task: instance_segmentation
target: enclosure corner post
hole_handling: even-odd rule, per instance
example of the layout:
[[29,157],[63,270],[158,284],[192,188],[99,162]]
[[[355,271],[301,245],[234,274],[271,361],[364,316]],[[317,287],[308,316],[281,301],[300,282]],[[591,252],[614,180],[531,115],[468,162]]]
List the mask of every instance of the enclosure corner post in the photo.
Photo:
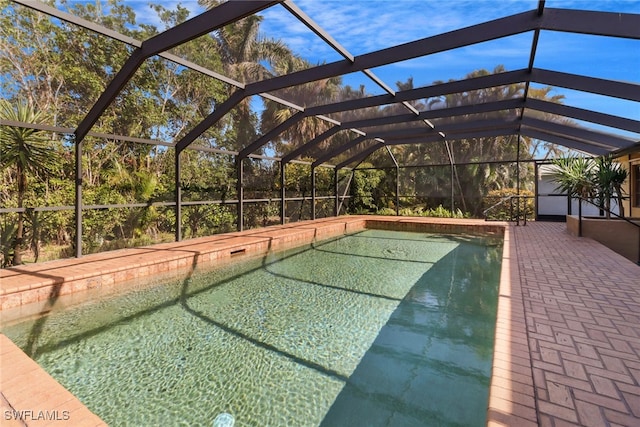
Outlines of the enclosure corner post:
[[637,228],[638,232],[638,256],[637,265],[639,265],[640,267],[640,228]]
[[280,181],[281,189],[280,194],[281,199],[280,202],[280,222],[283,226],[285,224],[286,210],[286,200],[285,202],[286,194],[286,164],[283,160],[280,163]]
[[243,231],[243,219],[244,215],[243,206],[244,197],[243,190],[244,185],[243,180],[243,160],[239,155],[236,159],[237,186],[237,197],[238,201],[237,208],[237,231]]
[[311,214],[312,220],[316,220],[316,179],[315,168],[313,165],[311,168],[311,206]]
[[83,206],[82,185],[82,139],[76,139],[75,144],[75,226],[76,230],[75,243],[75,257],[79,259],[82,255],[82,235],[83,231],[82,222],[82,210]]
[[579,218],[578,231],[578,237],[582,237],[582,198],[580,197],[578,197],[578,214]]
[[182,150],[176,147],[175,152],[175,219],[175,241],[180,242],[182,239],[182,209],[181,200],[181,166],[180,155]]
[[538,162],[534,162],[534,218],[536,221],[539,220],[539,184],[538,180],[539,174],[539,166]]
[[396,165],[396,185],[395,194],[396,216],[399,216],[400,206],[400,170],[399,165]]
[[336,167],[334,170],[334,183],[335,197],[334,216],[338,217],[339,212],[339,192],[338,177],[339,169]]
[[[517,220],[517,225],[519,225],[521,213],[521,204],[520,191],[521,193],[520,186],[520,161],[521,141],[521,137],[522,136],[518,135],[517,145],[516,162],[516,190],[518,199],[517,200],[517,206],[516,210]],[[526,205],[525,208],[526,210]]]

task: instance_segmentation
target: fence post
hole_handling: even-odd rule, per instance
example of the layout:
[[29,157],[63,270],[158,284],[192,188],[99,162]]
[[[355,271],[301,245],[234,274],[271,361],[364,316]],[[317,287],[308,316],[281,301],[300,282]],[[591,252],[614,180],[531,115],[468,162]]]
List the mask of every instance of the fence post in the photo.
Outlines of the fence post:
[[579,201],[578,207],[579,225],[578,236],[581,237],[582,237],[582,198],[580,197],[578,197],[578,203]]
[[511,196],[509,199],[510,210],[509,221],[513,221],[513,199]]

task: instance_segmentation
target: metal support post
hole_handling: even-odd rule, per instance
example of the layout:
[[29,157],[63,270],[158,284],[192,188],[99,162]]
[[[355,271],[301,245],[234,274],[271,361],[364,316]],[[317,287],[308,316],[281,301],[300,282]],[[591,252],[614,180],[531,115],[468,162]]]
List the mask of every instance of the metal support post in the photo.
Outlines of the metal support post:
[[181,164],[180,155],[182,150],[176,148],[175,151],[175,204],[175,241],[180,242],[182,239],[182,215],[181,192]]
[[237,231],[243,231],[244,214],[243,205],[244,194],[243,193],[244,182],[243,181],[243,163],[242,158],[238,157],[236,159],[237,187],[237,197],[238,201],[237,208]]
[[539,184],[538,180],[539,168],[538,162],[534,162],[534,216],[535,220],[539,220]]
[[520,225],[521,206],[520,191],[520,160],[521,138],[518,134],[517,146],[516,167],[516,178],[517,202],[517,207],[516,211],[517,217],[517,225]]
[[399,216],[400,204],[400,200],[399,196],[400,192],[400,180],[399,167],[400,166],[396,165],[396,192],[395,190],[396,201],[395,206],[396,204],[396,216]]
[[315,167],[312,166],[311,169],[311,203],[311,214],[312,220],[316,220],[316,180]]
[[280,196],[281,197],[280,204],[280,220],[281,224],[285,225],[286,207],[286,203],[285,199],[286,195],[286,187],[285,189],[286,182],[286,178],[285,174],[286,168],[286,163],[282,161],[280,163],[280,183],[281,187]]
[[338,172],[339,172],[338,168],[334,168],[334,179],[335,199],[334,216],[338,217],[339,213],[339,191],[338,176]]
[[82,196],[82,139],[76,140],[75,149],[75,224],[76,228],[75,245],[75,257],[79,259],[82,255],[82,234],[83,230],[82,223],[82,209],[83,205]]
[[578,197],[578,207],[579,225],[578,236],[581,237],[582,237],[582,198],[580,197]]

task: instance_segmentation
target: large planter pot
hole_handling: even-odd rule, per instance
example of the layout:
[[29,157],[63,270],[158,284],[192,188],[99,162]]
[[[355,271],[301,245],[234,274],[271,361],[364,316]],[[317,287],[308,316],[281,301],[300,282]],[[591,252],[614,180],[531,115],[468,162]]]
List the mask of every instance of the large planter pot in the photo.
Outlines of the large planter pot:
[[[582,237],[586,237],[594,239],[630,260],[636,263],[640,261],[640,227],[636,227],[621,219],[607,219],[603,217],[586,217],[582,216]],[[575,236],[579,236],[579,218],[575,215],[567,215],[567,229],[568,233]],[[640,220],[632,219],[633,222],[640,225]]]

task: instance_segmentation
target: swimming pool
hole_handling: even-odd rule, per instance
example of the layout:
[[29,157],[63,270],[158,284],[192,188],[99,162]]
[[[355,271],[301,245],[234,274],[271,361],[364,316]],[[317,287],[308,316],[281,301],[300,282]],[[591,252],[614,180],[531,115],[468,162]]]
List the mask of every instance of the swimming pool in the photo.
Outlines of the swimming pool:
[[3,331],[109,425],[210,425],[218,413],[227,412],[235,416],[236,426],[255,425],[485,425],[501,253],[501,247],[480,237],[368,230],[355,234],[221,268],[205,275],[196,273],[186,280],[133,292],[8,327]]

